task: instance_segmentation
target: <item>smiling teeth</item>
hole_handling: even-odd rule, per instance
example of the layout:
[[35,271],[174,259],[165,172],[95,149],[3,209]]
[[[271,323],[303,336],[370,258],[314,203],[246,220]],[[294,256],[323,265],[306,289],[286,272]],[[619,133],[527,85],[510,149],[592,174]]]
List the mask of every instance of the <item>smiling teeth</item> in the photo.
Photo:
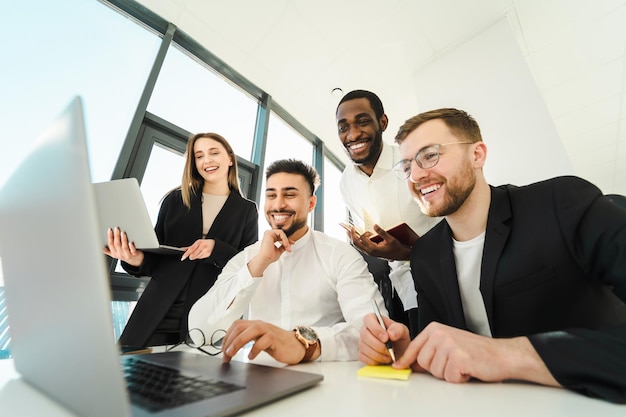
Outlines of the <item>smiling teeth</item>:
[[350,145],[349,146],[351,150],[359,149],[365,146],[367,144],[362,142],[363,143],[358,143]]
[[274,219],[277,221],[281,221],[285,220],[290,216],[288,215],[274,215]]
[[424,195],[433,192],[441,188],[441,185],[439,184],[437,185],[432,185],[432,186],[421,189],[420,188],[420,192]]

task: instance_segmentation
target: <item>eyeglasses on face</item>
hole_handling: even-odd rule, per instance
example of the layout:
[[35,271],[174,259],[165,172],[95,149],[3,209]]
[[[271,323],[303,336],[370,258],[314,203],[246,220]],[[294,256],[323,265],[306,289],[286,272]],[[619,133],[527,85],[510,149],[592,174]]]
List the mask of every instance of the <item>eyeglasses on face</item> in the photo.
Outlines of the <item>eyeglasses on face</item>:
[[[184,341],[178,343],[166,349],[166,351],[169,351],[184,343],[188,347],[196,349],[208,355],[213,356],[219,355],[221,352],[223,338],[226,334],[226,331],[222,329],[215,330],[212,334],[209,340],[206,339],[203,330],[196,328],[189,329],[189,331],[187,336]],[[209,346],[215,350],[214,353],[204,349],[203,346]]]
[[415,161],[420,168],[427,169],[434,167],[439,161],[440,154],[439,147],[456,144],[471,144],[474,142],[451,142],[449,143],[431,145],[422,149],[411,159],[404,159],[396,163],[393,167],[394,172],[398,179],[403,180],[407,179],[410,174],[412,161]]

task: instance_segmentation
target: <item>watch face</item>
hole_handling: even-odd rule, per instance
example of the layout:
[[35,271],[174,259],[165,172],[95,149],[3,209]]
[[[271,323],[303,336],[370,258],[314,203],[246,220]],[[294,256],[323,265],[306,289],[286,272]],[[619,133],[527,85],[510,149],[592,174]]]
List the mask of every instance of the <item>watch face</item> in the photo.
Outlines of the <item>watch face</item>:
[[299,334],[306,340],[312,343],[317,341],[318,338],[316,333],[314,330],[307,326],[299,326],[298,329]]

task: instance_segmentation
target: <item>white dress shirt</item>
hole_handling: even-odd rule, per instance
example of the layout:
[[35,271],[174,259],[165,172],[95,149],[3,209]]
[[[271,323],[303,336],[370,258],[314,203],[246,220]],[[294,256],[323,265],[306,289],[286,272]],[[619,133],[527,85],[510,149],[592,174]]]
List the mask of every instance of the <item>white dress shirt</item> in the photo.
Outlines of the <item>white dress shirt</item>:
[[[360,170],[358,166],[351,164],[344,169],[340,182],[340,191],[343,199],[353,218],[356,228],[362,232],[366,230],[373,233],[372,224],[377,224],[386,230],[401,223],[406,223],[421,237],[442,219],[425,216],[410,193],[405,180],[400,180],[394,175],[393,165],[401,159],[399,147],[395,145],[390,145],[383,141],[383,149],[371,176],[368,176]],[[417,296],[411,275],[408,261],[395,261],[390,263],[391,270],[390,279],[400,298],[406,310],[417,307]]]
[[319,232],[310,230],[292,246],[292,251],[283,253],[278,261],[269,265],[261,278],[251,277],[247,264],[259,251],[260,241],[248,247],[231,259],[224,268],[213,287],[195,303],[189,314],[189,329],[200,328],[208,338],[217,329],[227,330],[233,321],[242,317],[253,320],[262,320],[288,330],[298,325],[309,325],[317,332],[322,347],[320,360],[358,360],[358,343],[364,315],[372,312],[371,299],[375,299],[382,313],[387,315],[383,300],[363,258],[352,246]]

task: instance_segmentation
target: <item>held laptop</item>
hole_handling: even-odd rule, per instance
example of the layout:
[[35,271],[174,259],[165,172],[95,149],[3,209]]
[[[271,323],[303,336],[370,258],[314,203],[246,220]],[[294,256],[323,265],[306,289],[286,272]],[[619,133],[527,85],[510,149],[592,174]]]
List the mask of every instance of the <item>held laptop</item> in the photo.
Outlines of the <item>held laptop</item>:
[[[280,398],[312,386],[322,380],[323,376],[286,369],[238,362],[223,365],[220,358],[188,352],[171,352],[148,355],[120,355],[113,336],[110,290],[105,268],[87,157],[81,99],[76,98],[58,120],[43,133],[34,149],[0,190],[0,246],[11,337],[11,349],[16,369],[28,383],[44,394],[81,416],[123,417],[152,415],[186,417],[232,415]],[[235,387],[232,392],[184,405],[175,405],[156,413],[130,403],[122,370],[138,361],[148,362],[166,369],[203,380],[214,379]],[[168,396],[177,400],[180,395],[174,392]]]
[[99,229],[101,233],[101,241],[105,247],[107,243],[107,229],[117,227],[128,234],[129,241],[134,242],[136,248],[146,252],[154,252],[162,254],[176,255],[180,256],[185,250],[181,248],[159,244],[158,239],[152,225],[150,217],[138,183],[135,178],[127,178],[93,184],[94,191],[99,223]]

